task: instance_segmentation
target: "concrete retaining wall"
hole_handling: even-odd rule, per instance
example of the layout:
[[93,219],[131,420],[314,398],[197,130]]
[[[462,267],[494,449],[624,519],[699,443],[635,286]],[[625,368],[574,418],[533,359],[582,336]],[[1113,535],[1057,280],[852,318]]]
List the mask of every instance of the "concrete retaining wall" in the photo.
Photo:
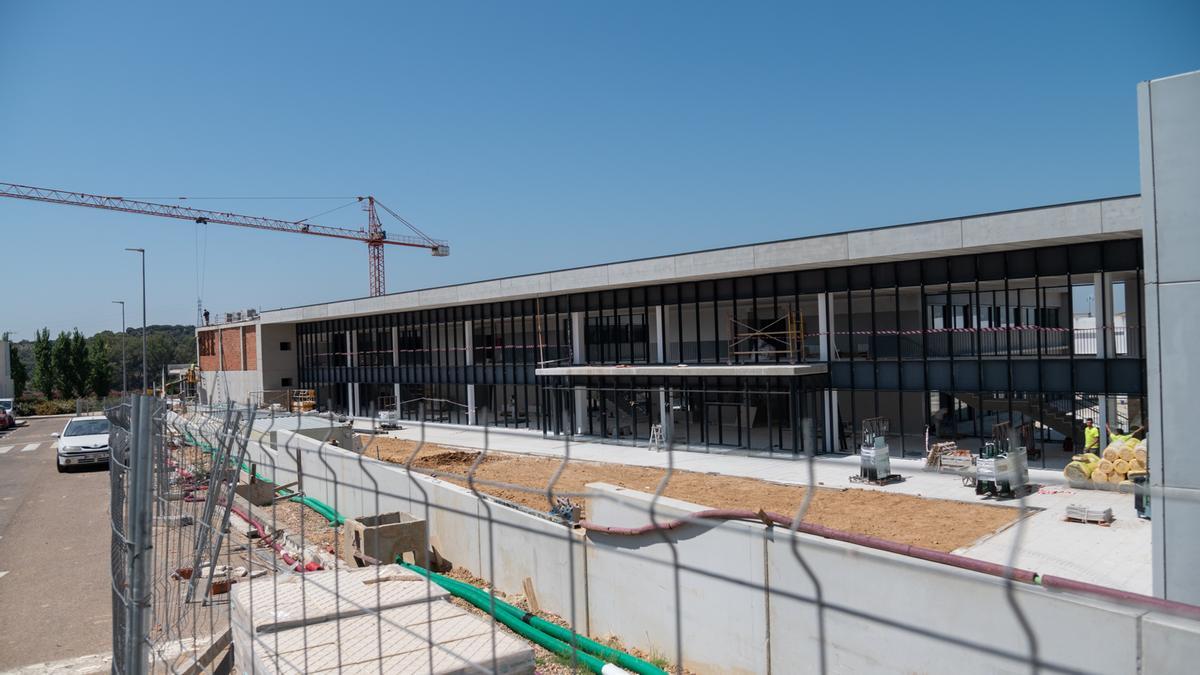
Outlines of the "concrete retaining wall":
[[[1008,602],[1003,579],[832,540],[800,535],[799,557],[789,531],[747,522],[690,524],[668,533],[634,536],[592,535],[588,550],[589,611],[594,630],[619,632],[627,643],[674,659],[681,641],[685,667],[704,673],[771,672],[819,672],[823,658],[827,672],[958,673],[968,671],[1025,673],[1032,644]],[[1096,599],[1016,583],[1012,595],[1032,628],[1040,661],[1067,671],[1092,673],[1181,672],[1175,666],[1200,659],[1200,622],[1168,617]],[[647,524],[651,495],[593,483],[588,516],[598,524],[629,527]],[[664,498],[656,506],[661,521],[707,508]],[[599,596],[596,589],[610,586],[616,578],[625,592]],[[684,620],[678,635],[672,622],[677,612]],[[670,561],[676,560],[683,569],[676,577]]]
[[497,588],[505,593],[522,594],[524,577],[532,578],[542,607],[565,618],[574,614],[577,627],[586,629],[586,576],[584,572],[584,537],[556,523],[491,501],[482,501],[467,489],[421,474],[408,474],[402,466],[380,461],[328,445],[295,431],[273,431],[275,442],[252,440],[248,447],[260,474],[280,484],[298,479],[297,464],[302,468],[301,488],[308,495],[351,517],[401,510],[426,519],[432,539],[442,556],[482,577],[493,579]]
[[[294,480],[301,468],[305,493],[351,517],[400,510],[425,518],[441,554],[509,593],[522,593],[522,579],[532,577],[543,608],[565,617],[574,614],[576,627],[596,637],[615,633],[628,645],[675,660],[681,647],[685,667],[700,673],[811,672],[824,662],[828,672],[959,673],[963,669],[1023,673],[1033,645],[1009,605],[1003,579],[817,537],[801,536],[798,557],[789,532],[749,522],[707,522],[660,534],[631,537],[593,533],[586,538],[544,519],[476,496],[468,490],[287,431],[276,431],[277,450],[252,440],[249,451],[260,473],[281,483]],[[1012,594],[1032,628],[1041,662],[1069,671],[1090,673],[1175,672],[1200,660],[1200,623],[1039,587],[1016,584]],[[613,526],[639,526],[649,522],[650,494],[593,483],[587,510],[592,521]],[[660,521],[706,508],[665,498],[655,506]]]

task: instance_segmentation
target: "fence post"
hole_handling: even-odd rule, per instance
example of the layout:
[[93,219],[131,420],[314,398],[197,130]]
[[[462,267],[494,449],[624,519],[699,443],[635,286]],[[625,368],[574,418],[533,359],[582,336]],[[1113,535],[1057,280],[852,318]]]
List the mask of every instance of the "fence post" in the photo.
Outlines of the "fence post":
[[145,651],[147,633],[146,610],[149,604],[150,572],[152,484],[152,455],[154,444],[154,398],[146,395],[135,395],[132,403],[131,438],[129,460],[131,484],[129,492],[130,572],[130,590],[129,603],[127,672],[137,674],[147,672],[147,663]]

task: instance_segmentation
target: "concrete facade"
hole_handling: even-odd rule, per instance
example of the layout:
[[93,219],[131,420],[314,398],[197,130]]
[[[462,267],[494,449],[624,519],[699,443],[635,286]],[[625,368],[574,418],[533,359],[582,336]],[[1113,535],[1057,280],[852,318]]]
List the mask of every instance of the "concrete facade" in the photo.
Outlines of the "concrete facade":
[[0,398],[8,398],[14,396],[14,385],[11,376],[10,353],[10,343],[7,341],[0,340]]
[[1026,247],[1138,237],[1142,227],[1140,196],[1126,196],[1106,199],[808,237],[533,274],[305,306],[265,311],[261,316],[262,323],[285,323],[487,302],[523,299],[548,294],[572,293],[645,284],[700,280],[735,275],[824,268],[845,265],[1012,250]]
[[1147,319],[1147,375],[1151,416],[1150,465],[1152,486],[1161,490],[1153,498],[1155,594],[1175,600],[1200,604],[1200,474],[1195,470],[1196,440],[1194,429],[1196,383],[1200,381],[1200,362],[1194,357],[1193,341],[1200,332],[1200,268],[1196,263],[1200,244],[1200,113],[1200,71],[1144,83],[1139,86],[1139,109]]

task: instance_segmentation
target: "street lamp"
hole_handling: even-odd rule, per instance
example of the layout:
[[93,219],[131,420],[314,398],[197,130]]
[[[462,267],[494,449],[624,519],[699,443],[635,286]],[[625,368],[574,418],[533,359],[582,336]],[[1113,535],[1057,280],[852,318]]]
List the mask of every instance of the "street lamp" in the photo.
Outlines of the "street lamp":
[[122,398],[128,397],[127,388],[127,370],[126,349],[127,333],[125,315],[125,301],[121,300],[114,300],[112,303],[121,305],[122,327],[122,335],[121,339],[122,355]]
[[142,277],[142,315],[143,319],[142,334],[142,386],[143,392],[148,381],[147,370],[146,315],[146,297],[145,274],[145,250],[142,248],[125,248],[126,251],[139,253],[141,257]]

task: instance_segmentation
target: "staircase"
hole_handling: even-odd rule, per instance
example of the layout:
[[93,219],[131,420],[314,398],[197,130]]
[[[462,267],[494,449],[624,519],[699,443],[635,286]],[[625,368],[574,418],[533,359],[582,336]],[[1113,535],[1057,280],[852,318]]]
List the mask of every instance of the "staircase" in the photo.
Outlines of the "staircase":
[[[1099,422],[1100,412],[1098,397],[1090,396],[1077,398],[1065,397],[1044,400],[1041,404],[1040,418],[1038,401],[1022,397],[1009,398],[992,394],[984,394],[982,398],[977,393],[953,393],[954,398],[980,412],[1008,412],[1010,402],[1012,410],[1065,436],[1069,436],[1082,429],[1084,419],[1091,418]],[[1108,422],[1114,427],[1128,427],[1127,415],[1118,414],[1115,419]]]

